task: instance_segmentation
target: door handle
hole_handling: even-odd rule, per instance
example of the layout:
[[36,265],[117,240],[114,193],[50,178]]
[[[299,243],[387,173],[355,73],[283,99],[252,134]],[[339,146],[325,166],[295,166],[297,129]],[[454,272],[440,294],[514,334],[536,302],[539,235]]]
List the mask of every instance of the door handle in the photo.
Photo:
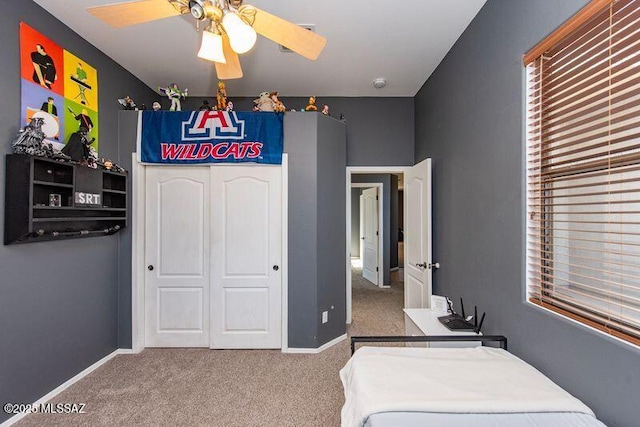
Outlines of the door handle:
[[426,262],[424,263],[415,263],[416,267],[424,269],[427,268],[427,264]]
[[361,240],[365,240],[365,237],[361,237]]
[[154,266],[152,265],[148,265],[147,269],[150,271],[154,270]]

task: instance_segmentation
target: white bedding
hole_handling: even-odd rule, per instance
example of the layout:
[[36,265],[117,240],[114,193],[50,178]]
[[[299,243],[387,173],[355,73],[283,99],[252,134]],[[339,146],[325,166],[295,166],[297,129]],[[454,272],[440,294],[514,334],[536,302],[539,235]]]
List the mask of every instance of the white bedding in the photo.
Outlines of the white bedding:
[[512,413],[490,414],[465,414],[410,412],[388,412],[373,414],[367,420],[364,427],[484,427],[495,427],[499,426],[512,427],[607,427],[591,415],[577,413]]
[[593,416],[593,412],[584,404],[559,387],[534,368],[504,350],[485,347],[456,349],[434,348],[388,348],[361,347],[339,373],[345,390],[345,404],[342,410],[342,427],[362,426],[370,415],[383,412],[412,411],[438,413],[523,413],[572,412]]

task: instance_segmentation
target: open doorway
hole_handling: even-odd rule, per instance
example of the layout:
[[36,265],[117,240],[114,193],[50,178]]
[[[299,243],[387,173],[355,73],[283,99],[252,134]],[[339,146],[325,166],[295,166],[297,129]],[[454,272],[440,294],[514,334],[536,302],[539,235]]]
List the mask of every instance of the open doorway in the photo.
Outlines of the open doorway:
[[350,251],[352,275],[360,276],[372,286],[384,287],[384,241],[383,236],[385,232],[384,226],[383,183],[365,182],[351,183],[351,253]]
[[[404,223],[404,218],[400,218],[404,211],[404,200],[400,196],[404,179],[404,168],[348,168],[348,180],[350,188],[347,204],[349,271],[347,281],[347,312],[348,324],[353,319],[353,306],[362,308],[364,299],[377,306],[379,310],[390,310],[397,311],[397,315],[402,316],[404,271],[403,270],[403,231],[400,225]],[[377,276],[371,277],[372,268],[376,269]],[[371,266],[371,259],[377,259],[377,265]],[[373,246],[377,246],[377,257],[373,253]],[[389,300],[397,300],[389,305]],[[362,301],[356,301],[359,297]]]

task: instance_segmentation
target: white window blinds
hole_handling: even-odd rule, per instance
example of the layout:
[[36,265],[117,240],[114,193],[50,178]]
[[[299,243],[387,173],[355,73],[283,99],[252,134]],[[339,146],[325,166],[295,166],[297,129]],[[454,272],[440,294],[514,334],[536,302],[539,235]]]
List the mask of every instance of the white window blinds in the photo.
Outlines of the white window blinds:
[[640,344],[640,0],[605,1],[592,2],[583,11],[591,7],[588,15],[583,14],[580,21],[558,36],[560,30],[550,36],[554,40],[526,60],[528,88],[527,111],[527,249],[528,295],[530,301],[628,341]]

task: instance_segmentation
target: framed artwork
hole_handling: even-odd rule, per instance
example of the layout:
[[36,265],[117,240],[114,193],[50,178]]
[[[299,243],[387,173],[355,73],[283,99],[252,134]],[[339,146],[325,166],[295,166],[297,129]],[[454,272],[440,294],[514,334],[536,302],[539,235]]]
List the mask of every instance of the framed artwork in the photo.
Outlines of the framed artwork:
[[34,117],[43,117],[43,130],[46,136],[46,140],[60,151],[73,135],[82,127],[86,128],[88,139],[95,138],[95,142],[91,146],[97,153],[99,144],[98,137],[98,74],[96,69],[86,62],[60,46],[22,21],[20,27],[21,85],[21,127],[25,126]]

